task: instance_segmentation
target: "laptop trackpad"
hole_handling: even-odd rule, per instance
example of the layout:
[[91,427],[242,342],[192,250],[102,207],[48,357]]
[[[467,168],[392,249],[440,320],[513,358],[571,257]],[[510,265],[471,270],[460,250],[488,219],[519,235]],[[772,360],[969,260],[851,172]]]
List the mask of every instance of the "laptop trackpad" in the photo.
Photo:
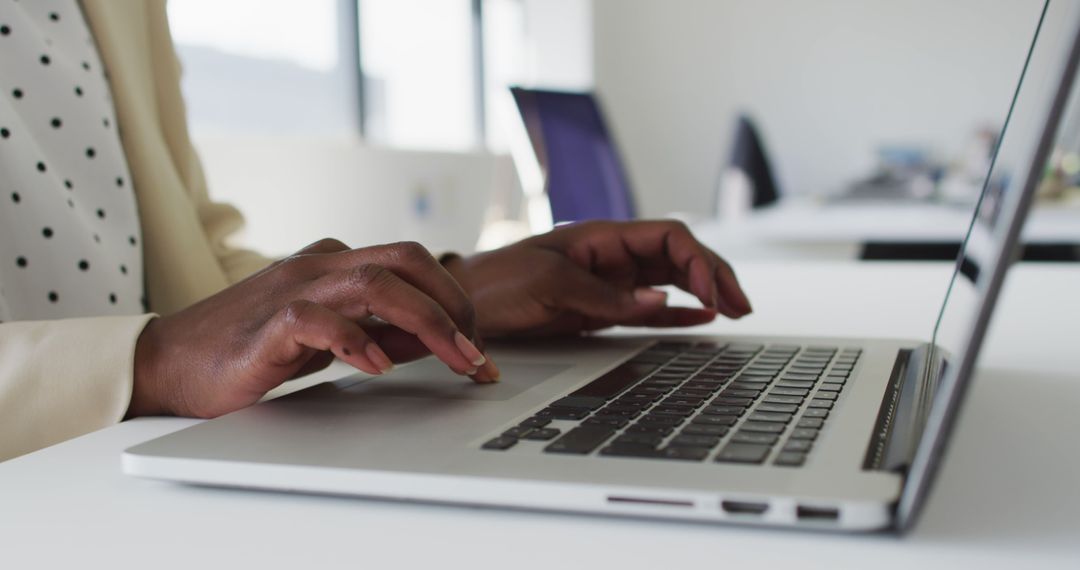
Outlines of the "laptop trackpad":
[[399,368],[387,375],[363,380],[343,389],[350,394],[362,394],[366,397],[377,397],[482,400],[491,401],[509,400],[536,385],[571,368],[573,364],[500,359],[497,363],[501,372],[500,382],[493,384],[477,384],[452,372],[439,360],[430,357]]

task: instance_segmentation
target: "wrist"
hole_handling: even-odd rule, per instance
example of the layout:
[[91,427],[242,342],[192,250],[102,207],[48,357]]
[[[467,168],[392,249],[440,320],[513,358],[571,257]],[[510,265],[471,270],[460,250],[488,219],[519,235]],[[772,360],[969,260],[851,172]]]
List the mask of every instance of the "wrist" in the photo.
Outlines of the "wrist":
[[165,390],[166,380],[161,371],[162,351],[161,332],[162,318],[156,317],[149,321],[137,339],[134,358],[132,395],[125,418],[153,415],[167,415],[172,413],[165,397],[169,390]]

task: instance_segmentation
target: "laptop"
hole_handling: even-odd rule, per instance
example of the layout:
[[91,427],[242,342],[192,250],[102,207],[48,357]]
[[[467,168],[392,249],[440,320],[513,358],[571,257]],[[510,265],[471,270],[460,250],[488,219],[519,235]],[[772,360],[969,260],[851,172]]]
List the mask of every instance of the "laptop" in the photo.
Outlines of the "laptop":
[[840,531],[905,530],[913,524],[930,488],[972,377],[976,358],[1008,266],[1016,252],[1021,227],[1054,145],[1080,60],[1080,10],[1075,3],[1055,2],[1045,4],[1004,127],[1004,133],[950,283],[931,338],[920,341],[819,338],[684,336],[617,337],[603,336],[499,344],[492,352],[504,371],[502,383],[482,386],[463,381],[432,360],[421,360],[384,377],[353,376],[315,386],[130,448],[123,454],[123,470],[130,475],[193,484],[415,501]]

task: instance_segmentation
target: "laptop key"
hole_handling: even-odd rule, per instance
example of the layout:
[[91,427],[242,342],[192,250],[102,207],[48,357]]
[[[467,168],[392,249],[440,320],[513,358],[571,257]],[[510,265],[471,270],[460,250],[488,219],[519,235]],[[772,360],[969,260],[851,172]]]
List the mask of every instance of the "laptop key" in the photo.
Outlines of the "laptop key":
[[765,397],[763,401],[770,404],[786,404],[799,405],[803,402],[804,398],[799,396],[788,396],[774,395],[770,394]]
[[733,435],[731,440],[732,442],[752,444],[763,445],[772,445],[778,440],[779,436],[774,434],[750,432],[740,430]]
[[725,396],[720,396],[711,402],[712,405],[729,406],[738,406],[742,407],[751,405],[754,401],[753,398],[740,398]]
[[788,440],[783,447],[783,451],[788,452],[809,452],[813,444],[812,440]]
[[726,426],[695,424],[691,423],[680,430],[679,434],[692,435],[702,435],[707,436],[722,437],[727,434],[730,428]]
[[785,378],[776,383],[776,387],[788,388],[805,389],[812,388],[816,382],[797,380],[789,380]]
[[723,386],[723,382],[705,382],[694,380],[686,383],[683,387],[684,390],[693,390],[699,392],[705,392],[706,397],[711,395]]
[[780,404],[764,402],[755,407],[755,411],[760,412],[771,412],[791,414],[797,411],[799,407],[798,405],[790,404]]
[[842,385],[830,384],[822,384],[818,389],[819,393],[824,392],[840,392],[842,389]]
[[652,446],[641,444],[621,444],[619,445],[609,445],[600,450],[600,454],[604,456],[624,457],[635,458],[648,458],[653,459],[662,458],[663,452]]
[[534,430],[532,428],[518,426],[516,427],[510,428],[503,432],[501,436],[506,437],[521,438]]
[[658,425],[673,426],[681,424],[684,421],[682,417],[670,415],[655,415],[650,412],[650,413],[638,419],[635,425]]
[[638,362],[627,362],[620,365],[584,386],[570,393],[569,396],[576,397],[592,397],[610,399],[616,396],[658,368],[658,364]]
[[520,438],[522,439],[540,441],[548,441],[553,439],[561,433],[559,429],[555,428],[541,428],[532,430]]
[[816,399],[812,399],[808,405],[810,409],[811,408],[831,409],[834,403],[832,401],[819,399],[815,398]]
[[613,435],[615,430],[608,426],[581,426],[567,432],[545,448],[545,452],[576,454],[588,454]]
[[791,440],[815,440],[819,433],[817,429],[809,428],[795,428],[789,436]]
[[661,457],[665,459],[700,461],[706,458],[710,451],[711,447],[679,446],[669,446],[661,451]]
[[646,445],[654,447],[658,446],[663,440],[665,436],[653,433],[626,433],[614,439],[611,443],[612,446],[617,446],[623,444],[637,444]]
[[722,415],[741,416],[747,408],[739,406],[706,406],[701,412],[702,414],[711,415]]
[[821,408],[809,408],[803,413],[802,418],[827,418],[829,414],[829,410]]
[[662,415],[668,415],[682,417],[686,417],[691,415],[695,412],[693,407],[682,406],[664,405],[661,404],[651,409],[649,414]]
[[763,445],[736,443],[730,443],[722,449],[716,458],[716,462],[729,462],[753,464],[759,464],[763,462],[770,452],[771,447],[767,445]]
[[712,390],[707,390],[693,389],[688,386],[684,386],[671,394],[671,397],[678,397],[702,399],[710,397],[712,394]]
[[620,428],[630,422],[630,420],[621,416],[594,416],[582,422],[582,425],[607,425],[612,427],[610,428]]
[[809,390],[805,389],[776,387],[769,392],[769,395],[790,396],[797,396],[804,397],[809,394]]
[[794,452],[788,452],[786,451],[779,454],[774,462],[774,465],[795,467],[802,466],[806,460],[806,453]]
[[519,440],[515,437],[500,436],[486,442],[482,445],[482,449],[489,450],[506,450],[515,445]]
[[720,437],[704,435],[681,434],[676,436],[669,442],[669,446],[685,446],[711,448],[717,445],[720,441]]
[[763,382],[752,382],[736,380],[730,384],[728,388],[731,390],[750,390],[759,392],[767,387],[769,383]]
[[712,415],[698,415],[691,420],[691,423],[705,425],[725,426],[728,427],[733,426],[738,420],[738,418],[734,416]]
[[547,417],[552,419],[569,420],[580,420],[589,415],[589,411],[585,410],[569,408],[556,408],[550,407],[536,413],[536,416],[543,417]]
[[825,421],[819,418],[802,418],[797,422],[796,427],[801,428],[807,428],[820,429]]
[[669,435],[674,429],[672,426],[656,424],[635,424],[630,426],[626,429],[625,433],[652,434],[663,436]]
[[754,412],[748,417],[748,421],[760,422],[789,423],[793,417],[793,414],[785,413]]
[[747,421],[739,428],[743,431],[778,434],[783,432],[786,428],[785,424],[778,423],[756,422]]
[[531,417],[521,422],[519,425],[523,427],[536,428],[541,428],[545,427],[551,423],[552,419],[549,417]]
[[753,398],[757,398],[760,394],[760,392],[756,390],[744,390],[727,388],[720,394],[724,397]]
[[833,401],[837,399],[839,393],[833,392],[825,392],[819,391],[814,395],[814,400],[826,400]]
[[574,396],[569,396],[560,399],[550,404],[551,407],[566,408],[577,408],[589,410],[595,410],[605,405],[606,400],[602,398]]
[[628,418],[622,416],[604,415],[598,415],[587,418],[582,425],[610,426],[609,427],[619,428],[624,426],[629,422]]
[[704,402],[704,398],[693,398],[687,397],[671,396],[660,402],[659,406],[677,406],[695,408],[701,406]]
[[634,417],[642,411],[643,406],[637,405],[625,405],[616,403],[612,403],[598,411],[600,414],[611,415],[616,415],[630,417]]

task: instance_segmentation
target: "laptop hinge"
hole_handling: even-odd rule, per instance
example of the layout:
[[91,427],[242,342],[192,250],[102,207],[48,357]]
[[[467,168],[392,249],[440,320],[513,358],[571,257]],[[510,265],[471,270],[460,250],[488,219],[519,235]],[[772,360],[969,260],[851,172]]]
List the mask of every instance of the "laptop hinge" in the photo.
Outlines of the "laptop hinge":
[[898,353],[879,411],[873,434],[863,464],[864,469],[905,472],[915,453],[937,385],[944,368],[941,350],[933,350],[930,344],[924,344],[912,349],[904,349]]

